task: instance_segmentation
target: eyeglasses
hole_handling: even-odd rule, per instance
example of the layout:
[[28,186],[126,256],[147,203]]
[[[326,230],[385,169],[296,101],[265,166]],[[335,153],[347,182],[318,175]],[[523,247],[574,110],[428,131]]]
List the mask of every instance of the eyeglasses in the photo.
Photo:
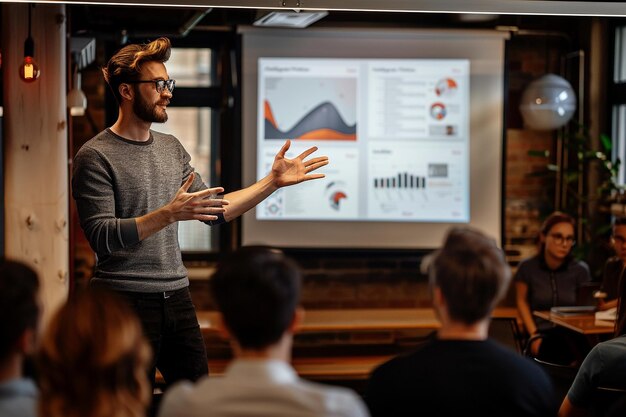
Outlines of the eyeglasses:
[[161,79],[156,80],[142,80],[126,81],[125,83],[129,84],[148,83],[155,83],[156,90],[159,94],[163,92],[166,87],[171,94],[175,87],[176,80],[172,79],[163,80]]
[[568,245],[575,245],[576,242],[573,236],[563,236],[563,235],[559,233],[555,233],[553,234],[549,234],[549,235],[554,241],[557,245],[560,245],[564,243],[564,242]]
[[613,235],[615,236],[611,236],[611,238],[614,244],[617,244],[622,245],[626,244],[626,238],[623,237],[618,235]]

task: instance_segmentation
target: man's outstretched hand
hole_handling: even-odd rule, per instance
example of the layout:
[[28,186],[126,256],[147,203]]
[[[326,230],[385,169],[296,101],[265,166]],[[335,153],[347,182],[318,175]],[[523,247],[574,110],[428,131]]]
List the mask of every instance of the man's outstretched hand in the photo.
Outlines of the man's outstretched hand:
[[201,191],[190,193],[188,191],[194,180],[195,174],[191,173],[187,181],[183,184],[169,204],[164,207],[167,210],[169,222],[189,220],[212,221],[218,219],[217,215],[225,211],[224,206],[228,205],[229,201],[219,198],[215,198],[215,196],[224,192],[222,187],[209,188]]
[[224,206],[228,205],[230,201],[215,196],[224,192],[223,187],[216,187],[190,193],[188,191],[194,180],[195,174],[191,173],[188,179],[180,188],[170,202],[158,209],[136,218],[137,231],[140,241],[158,232],[168,225],[177,221],[191,220],[212,221],[218,219],[218,215],[225,212]]
[[329,163],[328,157],[324,156],[316,157],[311,159],[305,160],[308,156],[315,152],[318,148],[314,146],[306,150],[295,158],[291,159],[285,158],[285,154],[290,147],[291,141],[287,140],[276,156],[272,168],[273,179],[275,186],[280,187],[296,184],[301,182],[315,179],[324,178],[325,174],[312,174],[310,173]]

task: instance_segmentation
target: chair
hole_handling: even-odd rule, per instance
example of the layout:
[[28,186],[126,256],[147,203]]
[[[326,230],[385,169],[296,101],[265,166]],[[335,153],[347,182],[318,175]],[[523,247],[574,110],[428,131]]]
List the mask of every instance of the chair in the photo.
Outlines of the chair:
[[559,402],[564,399],[575,378],[579,367],[570,365],[563,365],[549,362],[533,357],[532,358],[549,376],[553,383],[556,395]]
[[523,352],[521,340],[521,333],[519,330],[517,323],[517,319],[512,317],[494,317],[491,321],[489,329],[489,337],[512,349],[516,352],[521,354]]
[[536,363],[547,373],[551,380],[559,403],[564,399],[576,376],[579,366],[577,365],[567,365],[551,362],[535,357],[532,353],[530,348],[534,341],[543,337],[541,334],[535,334],[528,339],[524,345],[523,354],[531,359]]

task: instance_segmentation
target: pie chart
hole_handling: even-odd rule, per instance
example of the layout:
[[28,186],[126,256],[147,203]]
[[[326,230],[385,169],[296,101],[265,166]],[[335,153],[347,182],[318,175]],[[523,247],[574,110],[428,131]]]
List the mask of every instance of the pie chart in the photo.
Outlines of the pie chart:
[[458,86],[455,80],[451,78],[445,78],[438,81],[435,87],[435,92],[437,96],[442,97],[450,97],[456,93]]
[[345,183],[338,181],[333,181],[326,186],[326,195],[329,206],[334,210],[339,211],[341,207],[343,200],[348,198],[347,192],[345,190]]

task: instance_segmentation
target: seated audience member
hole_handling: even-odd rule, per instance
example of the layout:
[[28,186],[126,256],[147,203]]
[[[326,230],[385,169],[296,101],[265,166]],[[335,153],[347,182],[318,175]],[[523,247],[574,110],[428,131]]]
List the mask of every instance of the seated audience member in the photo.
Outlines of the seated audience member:
[[558,406],[550,379],[541,368],[530,360],[488,338],[491,313],[506,292],[511,278],[511,273],[503,254],[494,241],[477,230],[466,228],[452,228],[447,236],[443,246],[435,255],[428,269],[434,308],[442,325],[435,337],[421,345],[415,352],[397,357],[380,366],[372,373],[365,397],[373,417],[417,415],[430,416],[554,416]]
[[2,315],[0,319],[0,417],[36,417],[37,390],[33,381],[22,374],[25,358],[34,351],[40,313],[38,297],[39,285],[37,274],[30,267],[18,262],[3,259],[0,263],[0,306],[2,306]]
[[[619,302],[615,328],[614,338],[597,344],[591,350],[580,367],[572,385],[561,405],[559,412],[559,417],[574,417],[587,415],[588,409],[592,407],[597,387],[626,389],[626,304]],[[618,299],[622,299],[626,294],[626,283],[623,279],[620,284]]]
[[222,378],[203,378],[196,383],[182,382],[173,386],[165,393],[159,413],[160,417],[271,416],[356,416],[368,416],[367,409],[358,396],[349,389],[317,384],[300,379],[290,364],[293,332],[304,314],[298,306],[302,279],[300,270],[296,264],[279,251],[261,247],[245,247],[231,254],[220,263],[210,282],[212,293],[222,317],[224,329],[229,335],[235,357]]
[[589,346],[584,336],[559,326],[555,326],[548,321],[533,316],[534,310],[548,310],[552,307],[577,305],[580,288],[592,280],[588,267],[585,262],[574,260],[572,250],[574,244],[575,220],[566,213],[555,212],[548,216],[542,225],[539,236],[540,249],[538,254],[521,262],[514,277],[516,293],[516,304],[524,325],[530,337],[530,355],[549,362],[567,365],[572,364],[580,364],[589,350]]
[[55,315],[43,335],[37,359],[40,392],[39,415],[47,417],[144,417],[151,398],[151,387],[147,376],[151,358],[150,346],[143,336],[141,324],[131,308],[116,295],[103,289],[90,289],[78,294],[67,302]]
[[611,242],[615,252],[615,256],[608,259],[604,266],[602,283],[600,291],[605,296],[599,300],[599,309],[604,310],[616,307],[618,294],[619,284],[624,273],[626,262],[626,218],[616,218],[612,226]]

